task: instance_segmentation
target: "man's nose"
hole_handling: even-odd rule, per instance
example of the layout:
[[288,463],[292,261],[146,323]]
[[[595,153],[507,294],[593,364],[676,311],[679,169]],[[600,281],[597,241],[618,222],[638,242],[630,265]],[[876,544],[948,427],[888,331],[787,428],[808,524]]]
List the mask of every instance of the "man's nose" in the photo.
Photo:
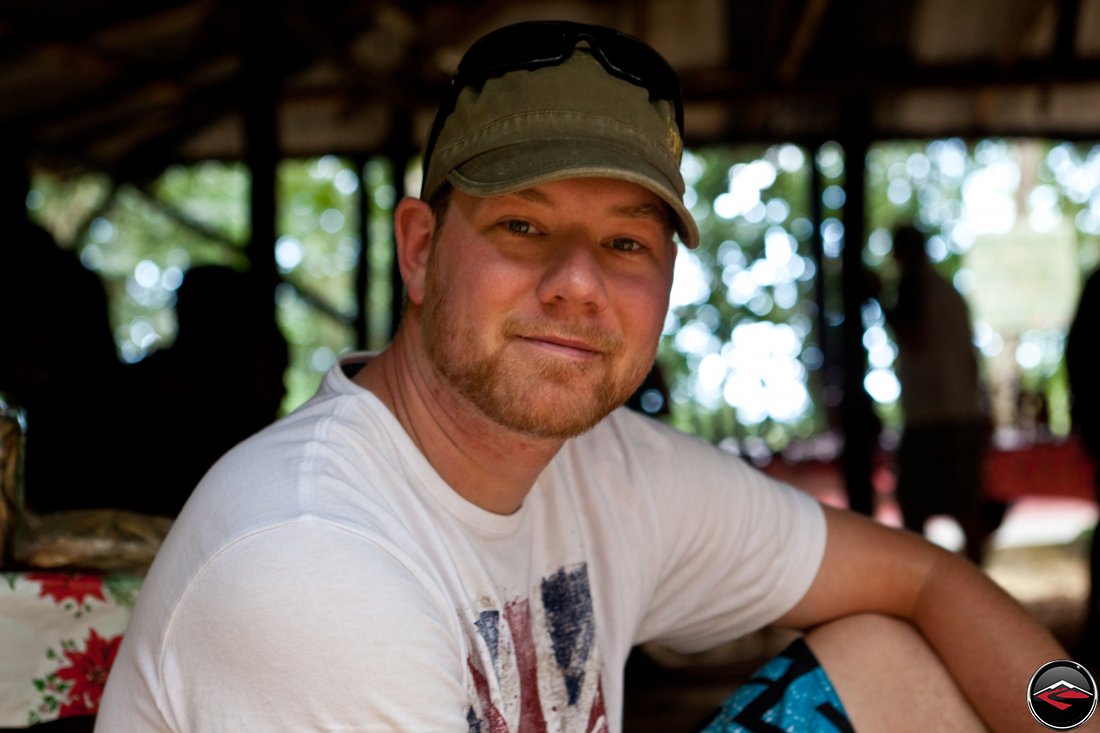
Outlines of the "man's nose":
[[582,308],[595,313],[608,305],[607,285],[597,249],[590,244],[561,242],[555,245],[555,249],[549,258],[537,291],[540,301],[550,306]]

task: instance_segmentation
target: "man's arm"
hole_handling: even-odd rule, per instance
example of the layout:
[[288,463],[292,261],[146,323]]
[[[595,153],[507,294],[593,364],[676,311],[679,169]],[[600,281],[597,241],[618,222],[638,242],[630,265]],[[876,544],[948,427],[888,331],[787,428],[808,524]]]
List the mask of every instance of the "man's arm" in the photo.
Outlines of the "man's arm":
[[[467,731],[469,702],[454,615],[404,563],[360,535],[322,520],[304,519],[246,536],[211,559],[172,613],[164,638],[150,634],[141,639],[140,663],[124,666],[125,677],[111,676],[97,729],[110,732],[164,730],[210,733],[229,731]],[[144,716],[163,716],[157,723],[137,721],[139,708]],[[136,691],[151,689],[152,700]]]
[[[1032,674],[1046,661],[1068,658],[1062,646],[1016,602],[972,564],[912,534],[884,527],[860,516],[826,508],[827,545],[819,572],[806,596],[778,622],[801,630],[862,613],[882,614],[906,620],[918,630],[988,727],[995,731],[1034,730],[1036,724],[1026,709],[1026,688]],[[1089,731],[1097,724],[1090,720]]]

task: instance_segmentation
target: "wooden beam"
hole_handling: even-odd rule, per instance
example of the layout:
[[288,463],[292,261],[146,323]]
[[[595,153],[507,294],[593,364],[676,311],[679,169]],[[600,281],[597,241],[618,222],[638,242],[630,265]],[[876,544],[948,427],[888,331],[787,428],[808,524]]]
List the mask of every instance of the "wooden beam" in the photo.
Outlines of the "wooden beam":
[[799,76],[804,59],[816,40],[821,24],[830,4],[830,0],[807,0],[802,12],[798,18],[785,54],[776,67],[775,79],[782,83],[789,83]]

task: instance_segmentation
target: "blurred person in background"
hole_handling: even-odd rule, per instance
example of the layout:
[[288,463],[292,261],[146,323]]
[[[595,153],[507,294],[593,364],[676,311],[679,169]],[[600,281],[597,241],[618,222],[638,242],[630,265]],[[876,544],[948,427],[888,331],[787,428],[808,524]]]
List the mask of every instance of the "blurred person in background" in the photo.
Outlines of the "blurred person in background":
[[25,411],[27,424],[25,464],[25,499],[27,507],[36,512],[109,506],[125,500],[116,478],[119,435],[125,427],[117,409],[122,373],[110,325],[107,293],[98,275],[84,267],[75,253],[60,247],[48,230],[28,219],[23,192],[16,207],[7,210],[5,240],[0,249],[0,315],[0,392]]
[[[1071,411],[1074,427],[1093,461],[1096,481],[1096,498],[1100,502],[1100,269],[1092,272],[1085,282],[1066,341],[1065,358],[1072,396]],[[1100,542],[1094,529],[1091,542],[1089,592],[1087,598],[1085,633],[1082,647],[1093,661],[1100,661]]]
[[173,343],[127,368],[128,412],[131,419],[127,465],[129,505],[146,513],[175,516],[205,472],[230,448],[277,419],[286,391],[283,379],[288,363],[288,344],[273,319],[272,292],[256,284],[249,273],[225,266],[205,265],[188,270],[178,290],[176,306],[177,334]]
[[1003,510],[983,499],[983,461],[991,430],[967,304],[960,293],[936,269],[926,253],[926,238],[920,230],[908,225],[897,228],[893,237],[893,255],[900,272],[896,303],[886,310],[887,323],[893,328],[899,352],[896,371],[901,387],[904,426],[898,451],[896,495],[906,528],[922,534],[929,519],[936,514],[954,517],[964,532],[967,556],[975,563],[981,563],[987,538],[997,524]]

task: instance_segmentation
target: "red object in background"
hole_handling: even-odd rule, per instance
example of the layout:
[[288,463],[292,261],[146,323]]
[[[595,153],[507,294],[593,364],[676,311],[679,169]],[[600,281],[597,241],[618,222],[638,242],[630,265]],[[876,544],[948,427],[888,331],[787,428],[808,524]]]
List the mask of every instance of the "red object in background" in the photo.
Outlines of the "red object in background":
[[1028,496],[1054,496],[1096,501],[1096,468],[1078,438],[1072,437],[1063,440],[1038,442],[1011,449],[992,449],[987,453],[984,469],[985,493],[987,497],[1008,502]]
[[[1006,448],[991,447],[986,453],[983,470],[985,497],[1009,503],[1028,497],[1064,497],[1093,501],[1100,499],[1096,494],[1096,469],[1078,437],[1072,436],[1065,439],[1021,443],[1018,447]],[[843,476],[839,458],[790,462],[777,456],[761,468],[765,473],[799,488],[834,506],[846,506]],[[873,485],[880,500],[892,500],[894,482],[893,454],[882,450],[876,456],[873,472]]]

